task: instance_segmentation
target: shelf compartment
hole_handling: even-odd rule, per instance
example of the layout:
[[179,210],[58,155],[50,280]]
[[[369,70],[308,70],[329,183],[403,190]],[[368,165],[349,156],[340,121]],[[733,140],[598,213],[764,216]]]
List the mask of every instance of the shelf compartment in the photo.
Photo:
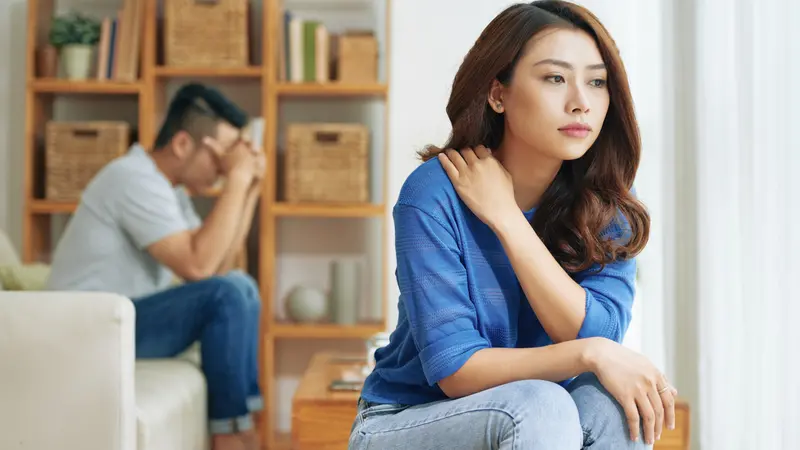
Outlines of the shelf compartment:
[[329,204],[307,203],[292,203],[280,202],[275,204],[272,208],[273,213],[277,216],[292,217],[339,217],[348,218],[371,217],[382,217],[385,213],[385,207],[381,204]]
[[73,80],[49,78],[41,78],[31,81],[31,87],[35,92],[40,93],[71,94],[112,94],[125,95],[140,94],[142,87],[141,83],[130,83],[110,81],[86,80]]
[[278,94],[282,96],[329,96],[333,97],[340,96],[372,96],[385,97],[388,93],[388,86],[384,84],[349,84],[332,82],[330,83],[279,83],[276,89]]
[[367,339],[371,336],[377,333],[383,332],[385,327],[382,323],[358,323],[354,325],[341,325],[329,323],[317,323],[303,324],[288,322],[276,322],[270,328],[273,335],[277,338],[318,339]]
[[263,70],[261,66],[234,67],[227,68],[201,67],[183,67],[161,66],[155,66],[154,71],[156,77],[167,78],[172,77],[176,78],[180,77],[185,78],[201,77],[216,78],[259,78],[263,75]]

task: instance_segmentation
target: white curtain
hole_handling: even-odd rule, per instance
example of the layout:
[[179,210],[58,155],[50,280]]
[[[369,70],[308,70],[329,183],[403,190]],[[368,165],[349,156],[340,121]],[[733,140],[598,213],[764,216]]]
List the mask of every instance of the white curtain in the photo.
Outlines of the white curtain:
[[699,439],[703,450],[795,450],[800,448],[800,391],[797,378],[800,337],[800,291],[797,286],[800,275],[800,41],[800,1],[791,0],[699,0],[693,4],[695,8],[694,111],[696,115],[697,198],[698,350]]

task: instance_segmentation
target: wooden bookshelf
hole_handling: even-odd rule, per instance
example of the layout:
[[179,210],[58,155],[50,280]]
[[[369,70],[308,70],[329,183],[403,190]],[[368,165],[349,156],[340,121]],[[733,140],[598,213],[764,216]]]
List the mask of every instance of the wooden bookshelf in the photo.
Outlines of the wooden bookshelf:
[[115,94],[124,95],[139,94],[143,87],[141,83],[125,83],[110,81],[73,81],[57,79],[34,79],[30,84],[29,89],[36,93],[71,94]]
[[31,214],[69,214],[74,212],[77,207],[77,202],[66,202],[43,200],[35,200],[28,203],[28,209]]
[[[78,202],[47,200],[41,196],[41,142],[45,123],[53,117],[54,101],[61,96],[96,96],[125,97],[137,106],[138,140],[146,149],[152,145],[168,102],[166,85],[173,79],[194,80],[212,85],[220,79],[248,85],[259,95],[260,115],[265,121],[264,146],[268,159],[268,172],[256,221],[258,240],[256,251],[248,255],[257,261],[256,277],[260,286],[263,304],[262,333],[262,388],[268,409],[259,416],[265,448],[290,448],[289,434],[277,432],[276,375],[278,371],[277,344],[291,340],[328,343],[338,340],[364,339],[385,329],[388,285],[387,232],[388,108],[390,44],[389,39],[391,0],[376,0],[384,2],[380,45],[383,79],[374,83],[357,84],[334,81],[327,83],[288,83],[278,78],[280,34],[283,12],[282,0],[264,0],[257,21],[261,21],[259,42],[260,55],[252,57],[255,63],[242,68],[174,67],[164,66],[159,60],[159,5],[165,0],[145,0],[139,78],[133,82],[53,79],[36,78],[36,46],[45,42],[57,0],[28,0],[26,77],[24,214],[23,223],[23,257],[28,262],[46,259],[56,242],[51,241],[51,216],[73,214]],[[336,219],[380,221],[380,286],[384,315],[382,321],[348,326],[329,324],[297,324],[283,321],[276,315],[279,252],[280,232],[279,222],[285,220],[323,220]],[[279,127],[282,102],[309,99],[334,99],[338,101],[382,101],[384,109],[381,138],[372,148],[382,153],[383,165],[372,177],[380,180],[382,196],[367,204],[347,204],[285,203],[278,196],[278,153]],[[218,192],[212,191],[201,194],[212,201]],[[118,7],[117,2],[110,2],[110,9]]]
[[202,67],[194,68],[174,67],[164,66],[157,66],[153,68],[155,76],[161,78],[173,77],[198,78],[249,78],[258,79],[262,78],[263,72],[262,67],[257,66],[253,66],[238,68],[204,68]]
[[277,216],[300,217],[339,217],[346,218],[375,217],[380,217],[386,213],[383,205],[351,205],[345,204],[337,205],[315,204],[297,204],[277,203],[273,205],[272,212]]
[[359,85],[332,83],[328,84],[307,84],[279,83],[276,88],[278,96],[326,96],[330,97],[337,96],[345,97],[350,96],[366,96],[385,97],[388,92],[388,86],[381,84],[373,84]]

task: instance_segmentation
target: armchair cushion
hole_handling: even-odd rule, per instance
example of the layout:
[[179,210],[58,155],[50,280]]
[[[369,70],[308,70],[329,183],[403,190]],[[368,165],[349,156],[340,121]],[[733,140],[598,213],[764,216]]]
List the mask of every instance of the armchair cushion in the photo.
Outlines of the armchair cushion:
[[0,285],[4,290],[11,291],[38,291],[45,290],[46,282],[50,272],[50,266],[42,263],[35,263],[31,264],[24,264],[0,265]]
[[206,383],[201,371],[193,364],[187,361],[172,358],[168,359],[142,359],[137,361],[135,371],[136,385],[138,450],[169,450],[182,449],[203,450],[207,448],[209,443],[207,427],[206,405],[207,401]]

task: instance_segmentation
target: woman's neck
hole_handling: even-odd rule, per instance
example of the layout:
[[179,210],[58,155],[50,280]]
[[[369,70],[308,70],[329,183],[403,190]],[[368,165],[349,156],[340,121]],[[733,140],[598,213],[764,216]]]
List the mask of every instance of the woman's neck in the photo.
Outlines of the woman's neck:
[[515,199],[521,210],[527,211],[534,207],[538,206],[542,196],[555,178],[562,164],[561,160],[546,157],[527,146],[506,139],[500,146],[495,155],[511,176],[514,190]]

